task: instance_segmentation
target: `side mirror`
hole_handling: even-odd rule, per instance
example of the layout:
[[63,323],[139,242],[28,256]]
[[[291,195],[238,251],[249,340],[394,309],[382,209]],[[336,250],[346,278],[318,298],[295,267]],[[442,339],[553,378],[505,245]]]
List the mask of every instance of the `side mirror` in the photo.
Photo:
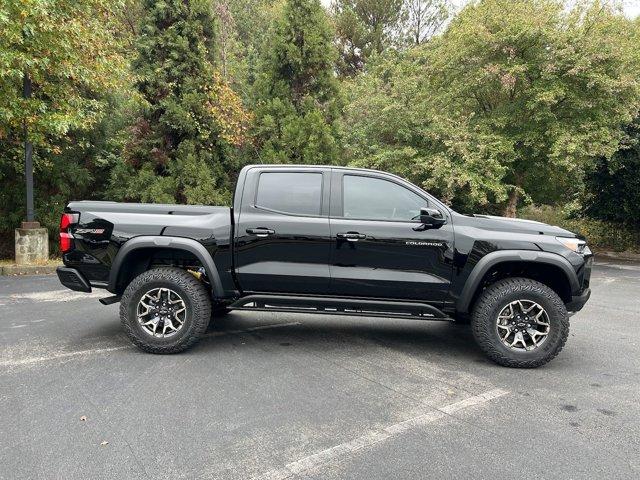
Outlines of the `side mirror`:
[[446,223],[446,219],[442,212],[435,208],[423,207],[420,211],[420,221],[424,229],[435,228],[439,228]]

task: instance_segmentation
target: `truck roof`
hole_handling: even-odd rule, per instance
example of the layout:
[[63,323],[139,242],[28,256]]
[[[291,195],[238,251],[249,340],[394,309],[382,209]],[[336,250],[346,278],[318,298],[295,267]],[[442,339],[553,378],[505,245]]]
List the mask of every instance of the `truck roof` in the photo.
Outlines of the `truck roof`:
[[332,169],[357,172],[367,172],[381,174],[397,178],[406,182],[407,180],[395,174],[383,170],[363,168],[349,167],[333,165],[318,165],[296,164],[253,164],[244,166],[242,170],[254,168],[272,168],[276,169],[281,168],[294,168],[315,169],[313,168],[322,169]]
[[343,166],[331,165],[319,165],[297,164],[251,164],[244,167],[245,168],[306,168],[339,169],[343,170],[366,171],[385,173],[389,173],[380,170],[363,168],[347,167]]

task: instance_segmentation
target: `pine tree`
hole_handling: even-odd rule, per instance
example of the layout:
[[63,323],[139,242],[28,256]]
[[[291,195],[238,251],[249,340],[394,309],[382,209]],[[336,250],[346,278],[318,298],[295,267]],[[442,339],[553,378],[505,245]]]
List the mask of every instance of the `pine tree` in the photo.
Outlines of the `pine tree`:
[[326,12],[318,0],[289,0],[284,4],[281,14],[277,19],[267,42],[268,47],[262,52],[260,72],[256,81],[257,98],[255,132],[262,162],[269,163],[297,163],[310,164],[335,163],[338,159],[338,132],[337,121],[340,111],[338,84],[334,71],[337,53],[333,44],[333,33]]
[[132,128],[132,138],[125,147],[125,161],[114,169],[112,180],[113,192],[121,198],[151,202],[170,202],[211,204],[229,202],[232,176],[236,169],[229,154],[230,147],[240,142],[247,117],[237,96],[223,81],[213,65],[215,20],[210,0],[145,0],[140,37],[137,44],[137,57],[132,66],[139,77],[137,88],[146,103],[144,112]]

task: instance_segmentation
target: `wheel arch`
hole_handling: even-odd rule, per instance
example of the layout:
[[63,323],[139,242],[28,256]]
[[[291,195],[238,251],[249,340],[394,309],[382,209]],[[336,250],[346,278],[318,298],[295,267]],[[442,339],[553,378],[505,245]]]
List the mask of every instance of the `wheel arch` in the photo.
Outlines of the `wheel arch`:
[[[211,284],[213,296],[222,296],[223,289],[219,274],[213,259],[205,247],[195,240],[187,238],[159,236],[140,236],[128,240],[119,250],[112,262],[107,290],[115,294],[120,294],[126,286],[122,284],[131,278],[135,274],[140,258],[150,258],[154,252],[164,250],[180,251],[192,256],[202,265]],[[149,251],[149,255],[144,254]]]
[[476,299],[487,284],[498,279],[510,276],[517,276],[534,279],[548,286],[557,293],[565,303],[570,302],[572,293],[579,290],[579,284],[577,276],[569,261],[557,254],[545,252],[521,250],[523,251],[498,251],[492,252],[481,258],[470,274],[456,303],[456,311],[465,314],[470,312]]

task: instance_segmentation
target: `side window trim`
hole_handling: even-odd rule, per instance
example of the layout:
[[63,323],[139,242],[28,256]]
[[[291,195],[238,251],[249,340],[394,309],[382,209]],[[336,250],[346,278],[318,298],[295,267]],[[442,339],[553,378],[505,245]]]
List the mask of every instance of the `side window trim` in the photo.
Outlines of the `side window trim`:
[[340,196],[339,207],[336,209],[331,211],[331,218],[340,219],[345,219],[359,221],[402,223],[420,223],[420,220],[402,220],[369,218],[347,217],[344,214],[344,184],[345,186],[344,178],[348,176],[355,176],[367,178],[371,178],[392,183],[410,192],[425,201],[424,207],[428,207],[431,205],[432,201],[421,194],[412,190],[402,183],[397,181],[394,179],[386,176],[380,175],[357,172],[344,172],[336,171],[339,173],[338,178],[340,189]]
[[[272,213],[297,217],[303,217],[318,218],[327,217],[329,213],[324,213],[325,207],[325,197],[326,191],[325,184],[327,180],[327,176],[325,170],[317,171],[290,169],[277,169],[272,170],[263,170],[258,172],[257,179],[255,183],[255,191],[249,207]],[[262,206],[257,204],[257,199],[259,191],[260,181],[263,174],[268,174],[270,173],[295,173],[319,175],[321,176],[320,192],[320,203],[319,214],[309,214],[283,211]]]

